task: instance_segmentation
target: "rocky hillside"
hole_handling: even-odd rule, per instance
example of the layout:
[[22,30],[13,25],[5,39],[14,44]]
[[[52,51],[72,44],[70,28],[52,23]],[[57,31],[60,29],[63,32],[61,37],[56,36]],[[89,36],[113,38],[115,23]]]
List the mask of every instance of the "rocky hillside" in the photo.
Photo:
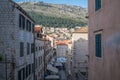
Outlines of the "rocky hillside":
[[26,3],[19,3],[21,6],[22,7],[32,16],[30,17],[33,17],[36,22],[36,24],[42,24],[43,26],[50,27],[72,27],[79,26],[83,26],[87,25],[87,19],[85,17],[87,14],[87,9],[81,7],[68,5],[60,4],[53,4],[41,2],[34,3],[30,2],[28,4],[28,2]]

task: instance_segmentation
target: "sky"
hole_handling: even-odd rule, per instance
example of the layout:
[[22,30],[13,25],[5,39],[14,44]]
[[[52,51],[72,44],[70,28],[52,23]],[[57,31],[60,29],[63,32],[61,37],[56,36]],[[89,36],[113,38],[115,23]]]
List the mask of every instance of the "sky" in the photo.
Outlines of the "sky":
[[49,3],[60,4],[64,4],[73,5],[80,6],[86,8],[88,7],[88,0],[14,0],[17,1],[41,1]]

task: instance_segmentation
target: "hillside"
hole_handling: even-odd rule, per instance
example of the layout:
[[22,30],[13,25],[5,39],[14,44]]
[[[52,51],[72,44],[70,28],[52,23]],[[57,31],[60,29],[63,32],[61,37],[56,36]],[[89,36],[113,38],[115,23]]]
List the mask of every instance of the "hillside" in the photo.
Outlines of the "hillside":
[[43,26],[50,27],[72,27],[79,26],[83,26],[87,25],[87,19],[85,17],[87,14],[87,9],[82,8],[77,6],[73,6],[61,4],[53,4],[41,2],[34,3],[30,3],[26,2],[28,3],[19,3],[21,6],[22,7],[27,11],[36,22],[36,24],[42,24]]

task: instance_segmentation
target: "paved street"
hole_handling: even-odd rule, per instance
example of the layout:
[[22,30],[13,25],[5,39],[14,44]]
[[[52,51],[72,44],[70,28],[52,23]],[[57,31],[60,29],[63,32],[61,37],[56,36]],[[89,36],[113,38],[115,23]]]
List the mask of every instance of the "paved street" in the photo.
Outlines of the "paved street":
[[77,80],[87,80],[81,76],[80,75],[78,79],[76,77],[76,80]]
[[59,72],[60,78],[60,80],[67,80],[67,76],[64,70],[60,70]]
[[75,75],[75,80],[87,80],[87,78],[86,78],[81,74],[77,74],[79,75]]

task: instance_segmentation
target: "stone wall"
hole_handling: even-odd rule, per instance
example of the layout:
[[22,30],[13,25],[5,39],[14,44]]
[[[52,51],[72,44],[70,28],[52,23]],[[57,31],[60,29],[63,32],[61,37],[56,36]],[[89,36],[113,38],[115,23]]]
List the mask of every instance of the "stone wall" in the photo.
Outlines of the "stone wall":
[[[8,80],[10,79],[14,80],[18,80],[18,71],[24,67],[26,67],[26,65],[34,63],[33,62],[33,53],[29,53],[31,54],[29,55],[27,55],[27,42],[32,43],[34,43],[34,37],[32,32],[28,32],[25,30],[21,30],[19,27],[19,14],[25,15],[24,16],[25,18],[31,21],[30,19],[14,6],[15,5],[8,0],[0,0],[0,55],[1,53],[4,57],[5,53],[7,56],[7,62],[8,60],[7,67],[7,74],[8,72],[7,76]],[[20,57],[20,43],[21,41],[24,42],[24,56],[22,57]],[[4,65],[2,66],[4,67],[0,66],[3,68],[0,68],[1,69],[4,71],[0,72],[1,77],[3,74],[3,78],[7,77],[5,76],[5,72]],[[30,80],[32,80],[32,74],[27,78]],[[4,64],[6,64],[4,63],[0,64],[0,65]],[[30,47],[30,52],[31,52],[31,48]],[[15,63],[15,65],[12,64]],[[3,80],[5,80],[4,78]]]
[[[12,55],[15,56],[14,53],[15,55],[15,48],[14,43],[16,42],[14,37],[15,31],[14,33],[15,29],[15,14],[14,9],[10,4],[8,1],[9,0],[0,0],[0,55],[1,53],[4,57],[6,53],[7,57],[7,60],[11,61],[11,57]],[[6,76],[4,75],[6,74],[5,67],[5,61],[4,63],[0,63],[0,65],[3,65],[3,67],[1,66],[3,68],[0,68],[2,71],[0,72],[0,76],[1,75],[5,78],[2,80],[5,80]],[[7,75],[8,79],[10,75],[10,67],[8,62],[7,73],[8,73]]]
[[35,56],[36,68],[35,72],[36,70],[36,76],[37,80],[42,80],[44,76],[44,40],[36,39],[35,42],[36,49],[37,49],[35,53],[36,55]]
[[[120,4],[119,6],[120,0],[101,0],[102,2],[102,4],[101,9],[100,9],[97,11],[95,11],[95,6],[94,1],[96,0],[89,0],[89,55],[90,53],[89,62],[89,80],[120,80],[120,70],[119,72],[120,64],[120,10],[119,12]],[[95,35],[97,34],[101,34],[102,39],[101,42],[102,53],[100,54],[103,56],[99,57],[95,56]]]

